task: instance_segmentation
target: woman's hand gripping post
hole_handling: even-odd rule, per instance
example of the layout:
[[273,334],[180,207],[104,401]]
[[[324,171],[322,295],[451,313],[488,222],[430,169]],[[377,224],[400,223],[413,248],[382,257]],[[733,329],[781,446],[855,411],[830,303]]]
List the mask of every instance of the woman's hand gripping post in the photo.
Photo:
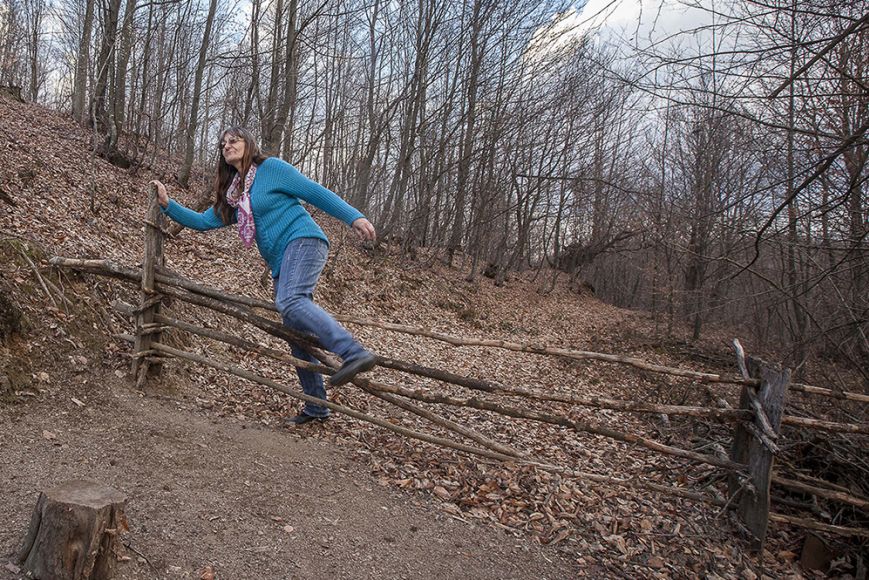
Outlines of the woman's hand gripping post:
[[164,184],[158,180],[153,180],[149,183],[156,187],[158,199],[158,203],[164,208],[168,207],[169,203],[169,197],[166,188]]

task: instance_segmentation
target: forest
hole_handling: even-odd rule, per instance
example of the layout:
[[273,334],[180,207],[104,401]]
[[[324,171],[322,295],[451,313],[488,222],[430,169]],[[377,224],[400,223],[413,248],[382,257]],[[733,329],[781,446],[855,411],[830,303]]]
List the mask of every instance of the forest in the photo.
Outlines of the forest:
[[865,2],[842,0],[605,1],[471,0],[464,2],[357,0],[0,0],[0,85],[22,99],[69,113],[95,132],[90,152],[132,171],[151,167],[158,152],[168,151],[179,161],[172,186],[206,193],[210,186],[198,168],[214,163],[221,129],[239,124],[253,129],[268,152],[283,157],[363,210],[378,227],[381,241],[410,259],[437,259],[461,269],[468,279],[486,275],[501,284],[515,271],[537,272],[538,292],[550,292],[559,276],[618,306],[651,311],[661,333],[686,332],[694,340],[721,324],[736,326],[757,348],[777,351],[798,376],[810,365],[826,359],[846,364],[865,383],[869,381],[867,211],[869,100],[869,15]]

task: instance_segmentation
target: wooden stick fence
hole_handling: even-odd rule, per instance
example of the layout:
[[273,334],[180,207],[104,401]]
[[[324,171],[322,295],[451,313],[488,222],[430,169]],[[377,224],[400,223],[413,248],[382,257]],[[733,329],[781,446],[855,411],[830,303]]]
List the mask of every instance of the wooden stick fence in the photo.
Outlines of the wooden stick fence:
[[[740,375],[729,377],[654,364],[634,357],[484,339],[463,338],[419,328],[345,316],[335,317],[344,322],[429,338],[459,346],[495,348],[580,360],[595,360],[626,365],[644,371],[681,377],[700,383],[729,383],[743,386],[739,409],[657,404],[544,391],[502,384],[384,357],[377,359],[380,366],[470,389],[476,394],[468,397],[408,388],[357,377],[352,383],[367,393],[418,416],[447,431],[473,442],[474,446],[400,426],[346,406],[310,397],[299,391],[223,361],[174,348],[160,342],[166,328],[175,328],[319,373],[332,374],[341,363],[310,337],[300,335],[253,310],[276,311],[273,303],[231,294],[181,277],[163,267],[163,218],[152,190],[145,230],[145,249],[141,271],[102,260],[86,260],[56,257],[49,260],[53,266],[118,278],[140,286],[139,307],[119,302],[112,303],[117,311],[135,318],[135,335],[118,336],[133,343],[133,375],[138,388],[159,375],[162,361],[167,356],[200,364],[267,386],[303,401],[313,402],[404,436],[490,459],[514,462],[592,482],[645,490],[734,509],[753,536],[755,549],[762,547],[770,520],[848,536],[869,537],[868,529],[837,526],[769,512],[771,483],[862,509],[869,510],[869,501],[820,481],[807,483],[780,477],[772,473],[782,425],[854,434],[869,434],[869,424],[840,423],[783,415],[788,391],[869,403],[865,395],[790,383],[790,372],[745,355],[740,344],[734,341]],[[532,421],[564,427],[578,433],[601,436],[665,455],[727,470],[730,500],[673,486],[578,471],[568,467],[551,465],[417,404],[417,402],[460,408],[484,410],[498,416]],[[680,415],[734,424],[734,438],[728,459],[680,448],[639,435],[572,418],[562,413],[542,411],[497,401],[491,397],[507,397],[626,412]],[[323,363],[319,365],[303,361],[283,352],[216,329],[208,329],[161,313],[163,298],[171,298],[228,315],[276,337],[296,343]]]

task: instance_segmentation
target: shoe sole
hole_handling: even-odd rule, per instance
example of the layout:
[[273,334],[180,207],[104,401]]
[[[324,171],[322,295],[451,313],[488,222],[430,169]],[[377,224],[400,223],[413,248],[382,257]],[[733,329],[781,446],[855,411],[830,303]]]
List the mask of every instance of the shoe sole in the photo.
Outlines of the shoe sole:
[[283,426],[290,428],[299,427],[311,423],[325,423],[329,417],[311,417],[313,418],[300,422],[295,422],[291,420],[288,420],[283,423]]
[[373,368],[376,364],[376,357],[372,356],[370,359],[356,362],[352,362],[340,368],[335,374],[331,376],[329,381],[331,386],[340,386],[353,380],[359,374],[367,371]]

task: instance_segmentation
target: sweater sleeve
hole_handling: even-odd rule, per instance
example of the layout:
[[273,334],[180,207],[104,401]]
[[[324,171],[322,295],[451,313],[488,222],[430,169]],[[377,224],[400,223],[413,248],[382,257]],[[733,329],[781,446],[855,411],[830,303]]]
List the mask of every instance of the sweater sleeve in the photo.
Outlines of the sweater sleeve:
[[180,204],[173,199],[170,199],[169,204],[166,208],[160,208],[167,215],[172,219],[182,225],[189,228],[200,231],[215,229],[225,226],[222,220],[215,212],[213,206],[206,209],[203,213],[198,213]]
[[362,213],[353,207],[332,191],[305,176],[294,166],[280,159],[275,159],[275,166],[281,181],[281,189],[301,199],[349,225],[357,219],[364,217]]

